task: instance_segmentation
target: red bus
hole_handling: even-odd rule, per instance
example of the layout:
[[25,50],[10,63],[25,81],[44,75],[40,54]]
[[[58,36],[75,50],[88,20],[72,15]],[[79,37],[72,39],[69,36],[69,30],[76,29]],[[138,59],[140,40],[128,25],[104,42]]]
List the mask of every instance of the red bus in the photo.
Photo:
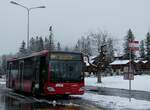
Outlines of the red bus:
[[62,95],[81,94],[79,95],[84,94],[84,75],[83,70],[84,66],[83,57],[82,53],[72,52],[60,52],[56,51],[50,52],[47,50],[42,50],[44,51],[34,53],[26,57],[15,59],[9,59],[7,62],[7,69],[6,86],[14,90],[26,92],[31,93],[35,95]]

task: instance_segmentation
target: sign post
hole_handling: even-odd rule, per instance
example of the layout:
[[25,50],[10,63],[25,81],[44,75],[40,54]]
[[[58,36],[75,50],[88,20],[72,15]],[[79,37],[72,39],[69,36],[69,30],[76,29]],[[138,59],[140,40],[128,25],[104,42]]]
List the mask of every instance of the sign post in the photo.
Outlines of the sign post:
[[129,64],[128,74],[129,86],[129,101],[131,101],[131,89],[132,91],[131,84],[131,80],[134,80],[134,70],[132,68],[132,52],[134,52],[139,50],[139,41],[130,41],[129,44],[129,53],[130,53],[129,57],[130,55],[129,59],[130,57]]

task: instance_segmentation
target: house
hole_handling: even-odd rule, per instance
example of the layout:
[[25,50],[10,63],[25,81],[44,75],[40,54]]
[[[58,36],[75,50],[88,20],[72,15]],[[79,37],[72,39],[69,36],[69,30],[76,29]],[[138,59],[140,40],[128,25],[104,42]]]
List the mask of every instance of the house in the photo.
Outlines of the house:
[[136,63],[134,61],[130,62],[130,60],[115,60],[114,62],[110,63],[111,69],[112,67],[112,72],[116,74],[116,75],[120,75],[124,73],[124,72],[128,72],[129,70],[130,64],[131,62],[131,67],[134,72],[135,70],[135,65]]

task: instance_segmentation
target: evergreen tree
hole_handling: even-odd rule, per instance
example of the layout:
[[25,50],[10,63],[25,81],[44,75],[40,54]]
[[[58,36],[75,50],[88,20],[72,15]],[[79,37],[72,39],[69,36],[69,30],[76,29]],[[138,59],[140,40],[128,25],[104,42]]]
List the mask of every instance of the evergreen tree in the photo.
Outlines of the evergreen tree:
[[73,51],[78,52],[80,52],[80,50],[77,44],[76,44],[73,50]]
[[2,57],[2,70],[4,73],[5,74],[6,74],[7,68],[7,57],[8,56],[4,55]]
[[44,50],[44,43],[42,37],[40,37],[39,40],[39,51]]
[[53,50],[55,50],[55,46],[53,36],[52,29],[50,30],[49,41],[49,46],[48,46],[50,51]]
[[[126,36],[125,37],[124,50],[124,59],[129,59],[130,57],[130,52],[129,49],[130,51],[129,46],[129,42],[135,41],[134,40],[135,38],[133,32],[132,33],[131,29],[129,29]],[[131,58],[134,59],[135,58],[135,54],[132,50],[131,54]]]
[[59,42],[57,44],[57,50],[60,51],[61,51],[61,46]]
[[146,59],[150,61],[150,33],[148,32],[146,36]]
[[47,37],[45,37],[44,48],[45,49],[47,49],[48,51],[49,47],[49,41]]
[[69,51],[69,47],[67,45],[64,49],[64,51]]
[[36,51],[36,40],[32,37],[30,40],[30,43],[29,50],[30,48],[29,52],[31,53]]
[[25,49],[26,45],[24,41],[23,40],[20,48],[19,51],[19,56],[25,56],[27,54],[26,47]]
[[144,40],[141,40],[140,45],[140,58],[144,59],[145,57],[145,51],[144,44]]

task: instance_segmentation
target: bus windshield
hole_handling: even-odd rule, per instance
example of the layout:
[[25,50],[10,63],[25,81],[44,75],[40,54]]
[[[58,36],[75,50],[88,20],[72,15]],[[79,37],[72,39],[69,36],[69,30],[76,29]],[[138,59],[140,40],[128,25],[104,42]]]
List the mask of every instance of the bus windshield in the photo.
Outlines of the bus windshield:
[[58,60],[60,61],[55,60],[51,60],[53,61],[50,61],[50,80],[53,82],[80,82],[82,79],[81,73],[82,71],[82,62],[80,61],[71,61],[67,60],[69,61],[64,61]]

